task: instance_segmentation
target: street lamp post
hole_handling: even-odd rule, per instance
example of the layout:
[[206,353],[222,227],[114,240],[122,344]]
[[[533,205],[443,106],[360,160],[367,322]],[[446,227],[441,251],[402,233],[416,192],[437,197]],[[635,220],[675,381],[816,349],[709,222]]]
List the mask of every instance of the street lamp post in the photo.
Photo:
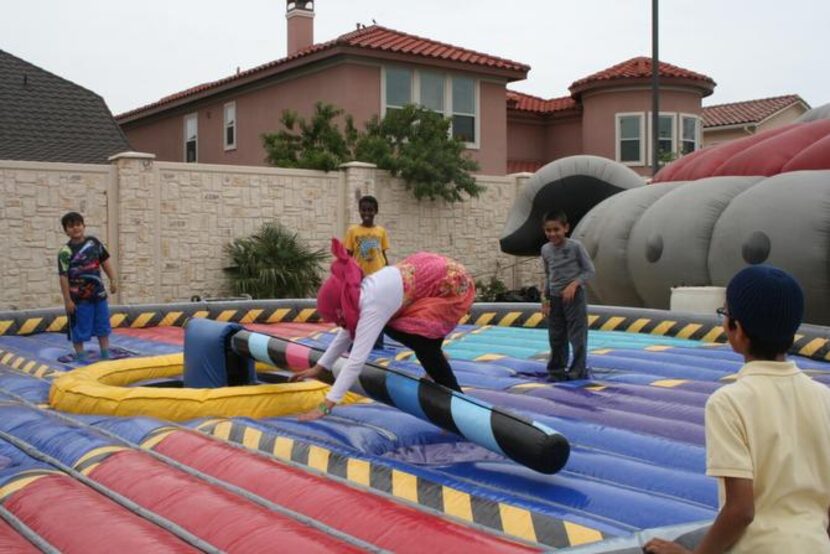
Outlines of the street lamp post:
[[652,177],[659,171],[659,161],[658,157],[659,151],[659,66],[658,43],[658,4],[659,0],[652,0],[652,105],[651,140]]

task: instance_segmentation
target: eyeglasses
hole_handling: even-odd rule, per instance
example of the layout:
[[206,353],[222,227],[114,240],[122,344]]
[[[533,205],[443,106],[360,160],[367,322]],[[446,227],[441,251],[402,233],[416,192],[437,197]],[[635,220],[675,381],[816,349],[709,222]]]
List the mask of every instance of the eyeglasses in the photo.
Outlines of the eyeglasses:
[[725,307],[721,307],[716,309],[716,313],[718,317],[721,322],[726,318],[730,318],[730,314],[729,313]]

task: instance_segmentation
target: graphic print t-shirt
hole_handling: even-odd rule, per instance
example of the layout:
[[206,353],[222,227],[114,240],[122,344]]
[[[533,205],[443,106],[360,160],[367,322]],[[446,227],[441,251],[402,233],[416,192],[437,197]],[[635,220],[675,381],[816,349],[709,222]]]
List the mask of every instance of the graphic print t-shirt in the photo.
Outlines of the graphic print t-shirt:
[[61,248],[58,254],[58,270],[60,275],[66,275],[69,282],[70,296],[73,302],[87,302],[105,299],[107,295],[100,269],[102,263],[107,260],[110,256],[103,244],[96,237],[88,236],[78,243],[69,242]]
[[364,275],[369,275],[385,267],[386,261],[383,252],[389,249],[389,242],[386,230],[382,227],[377,225],[370,227],[359,225],[353,225],[348,228],[344,244],[347,250],[351,251],[354,258],[363,271]]

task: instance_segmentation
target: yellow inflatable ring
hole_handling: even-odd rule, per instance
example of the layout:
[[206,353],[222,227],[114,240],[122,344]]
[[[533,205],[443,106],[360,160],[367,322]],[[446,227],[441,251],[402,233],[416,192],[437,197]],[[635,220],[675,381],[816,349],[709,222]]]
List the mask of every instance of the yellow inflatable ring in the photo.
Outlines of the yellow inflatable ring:
[[[174,421],[183,421],[207,416],[266,418],[299,413],[313,409],[321,403],[330,386],[317,381],[293,383],[227,387],[211,389],[145,387],[129,387],[130,384],[146,380],[176,377],[183,375],[183,353],[151,357],[129,358],[97,363],[68,372],[53,381],[49,395],[50,406],[54,409],[70,413],[124,416],[148,416]],[[349,392],[343,402],[348,403],[359,401],[359,396]]]

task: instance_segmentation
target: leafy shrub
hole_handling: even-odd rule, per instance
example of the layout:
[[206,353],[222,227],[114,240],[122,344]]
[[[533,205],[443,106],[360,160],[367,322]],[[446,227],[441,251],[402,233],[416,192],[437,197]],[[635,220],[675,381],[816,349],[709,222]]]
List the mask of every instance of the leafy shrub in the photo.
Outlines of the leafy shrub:
[[[336,169],[343,163],[356,160],[372,163],[396,176],[400,176],[417,199],[442,199],[449,202],[462,201],[463,193],[476,198],[484,189],[469,172],[478,170],[478,164],[467,155],[463,142],[449,135],[450,120],[428,109],[413,105],[389,111],[382,120],[376,116],[369,121],[361,133],[355,128],[352,117],[333,105],[317,102],[311,119],[307,121],[291,111],[284,111],[280,120],[283,127],[279,132],[262,134],[262,139],[267,155],[267,163],[279,167],[314,169],[328,171]],[[340,117],[346,122],[342,131],[337,121]]]
[[323,250],[312,250],[299,239],[296,233],[292,233],[279,223],[266,223],[254,235],[236,239],[224,247],[232,260],[233,266],[225,268],[234,294],[248,294],[255,299],[272,298],[301,298],[313,296],[321,283],[321,263],[327,256]]
[[311,120],[307,121],[292,110],[284,110],[280,119],[284,129],[276,133],[269,133],[262,136],[263,144],[267,154],[266,161],[277,167],[315,169],[328,172],[337,169],[340,165],[353,159],[352,153],[357,134],[351,116],[345,116],[345,132],[341,131],[335,120],[345,112],[329,104],[317,102]]
[[450,120],[428,109],[410,104],[400,109],[390,110],[383,119],[375,117],[366,124],[366,131],[357,139],[355,155],[358,160],[372,163],[396,176],[400,175],[408,189],[412,191],[416,199],[442,199],[449,202],[463,201],[462,192],[476,198],[484,189],[469,172],[479,169],[478,163],[466,155],[463,142],[450,136]]
[[496,275],[492,275],[487,283],[478,279],[475,281],[476,291],[476,301],[481,302],[497,302],[508,290],[504,282],[499,279]]

